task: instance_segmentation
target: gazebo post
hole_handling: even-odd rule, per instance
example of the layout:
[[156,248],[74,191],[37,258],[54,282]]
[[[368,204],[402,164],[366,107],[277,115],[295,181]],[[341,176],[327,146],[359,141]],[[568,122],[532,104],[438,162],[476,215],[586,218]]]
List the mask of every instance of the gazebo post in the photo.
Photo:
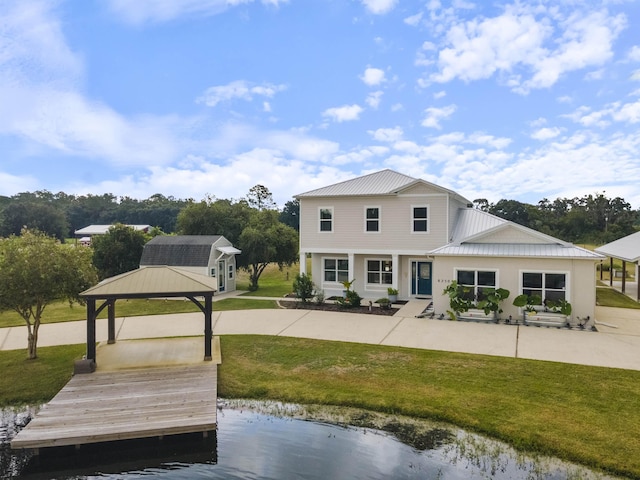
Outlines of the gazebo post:
[[204,311],[205,317],[205,329],[204,333],[205,341],[205,352],[204,361],[212,361],[212,303],[212,295],[209,294],[205,296],[205,307]]
[[626,261],[623,260],[622,263],[622,293],[625,294],[626,292]]
[[87,351],[86,358],[91,361],[95,362],[96,358],[96,302],[95,298],[87,298]]
[[115,332],[115,299],[109,300],[108,307],[108,344],[112,344],[116,343]]

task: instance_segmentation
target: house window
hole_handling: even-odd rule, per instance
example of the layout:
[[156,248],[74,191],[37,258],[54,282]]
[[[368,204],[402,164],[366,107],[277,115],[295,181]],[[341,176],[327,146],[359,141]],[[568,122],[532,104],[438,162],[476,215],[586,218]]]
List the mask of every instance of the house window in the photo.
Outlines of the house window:
[[365,207],[365,232],[380,232],[380,207]]
[[412,206],[412,232],[417,233],[428,233],[428,206]]
[[487,294],[496,289],[496,271],[464,270],[457,270],[457,283],[464,288],[463,294],[463,298],[473,301],[485,300]]
[[348,277],[349,271],[349,264],[348,259],[330,258],[325,258],[324,261],[324,278],[323,276],[325,282],[340,282],[349,281]]
[[233,265],[229,265],[228,270],[228,277],[229,279],[233,279],[234,275],[234,269]]
[[216,269],[215,267],[211,267],[211,277],[215,277],[216,275]]
[[523,288],[522,293],[531,296],[535,295],[540,296],[545,304],[549,301],[555,302],[559,300],[566,300],[566,274],[562,273],[523,272],[522,282]]
[[333,208],[320,208],[319,213],[319,217],[320,221],[319,226],[320,232],[333,232]]
[[366,264],[367,266],[367,284],[373,284],[392,285],[392,274],[393,270],[392,265],[392,261],[388,260],[367,260]]

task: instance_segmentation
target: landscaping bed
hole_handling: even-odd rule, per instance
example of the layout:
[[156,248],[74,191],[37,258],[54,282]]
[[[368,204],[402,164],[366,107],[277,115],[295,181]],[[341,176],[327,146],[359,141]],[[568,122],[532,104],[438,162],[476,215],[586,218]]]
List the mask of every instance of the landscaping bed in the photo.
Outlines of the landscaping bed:
[[311,302],[304,303],[299,301],[291,300],[277,302],[282,308],[297,309],[314,310],[366,314],[381,315],[392,316],[397,312],[397,308],[383,308],[374,304],[373,306],[345,307],[332,303],[324,303],[320,304]]

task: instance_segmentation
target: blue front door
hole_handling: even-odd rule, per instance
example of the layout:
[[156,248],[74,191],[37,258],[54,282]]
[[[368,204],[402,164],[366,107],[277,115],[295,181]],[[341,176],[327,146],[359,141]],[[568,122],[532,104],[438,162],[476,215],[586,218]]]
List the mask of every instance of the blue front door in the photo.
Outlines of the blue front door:
[[421,295],[430,296],[432,295],[432,262],[422,262],[414,261],[412,264],[412,295],[421,296]]

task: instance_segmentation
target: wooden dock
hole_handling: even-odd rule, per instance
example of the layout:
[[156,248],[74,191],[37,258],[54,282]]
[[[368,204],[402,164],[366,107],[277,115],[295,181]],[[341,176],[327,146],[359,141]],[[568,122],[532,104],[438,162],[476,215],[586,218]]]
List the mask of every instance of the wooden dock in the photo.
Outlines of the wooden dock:
[[14,437],[11,443],[13,449],[33,449],[74,445],[78,447],[84,444],[201,432],[205,433],[216,429],[217,368],[216,362],[203,362],[197,365],[190,365],[97,372],[90,374],[75,375],[68,383],[48,404],[44,406],[30,423]]

